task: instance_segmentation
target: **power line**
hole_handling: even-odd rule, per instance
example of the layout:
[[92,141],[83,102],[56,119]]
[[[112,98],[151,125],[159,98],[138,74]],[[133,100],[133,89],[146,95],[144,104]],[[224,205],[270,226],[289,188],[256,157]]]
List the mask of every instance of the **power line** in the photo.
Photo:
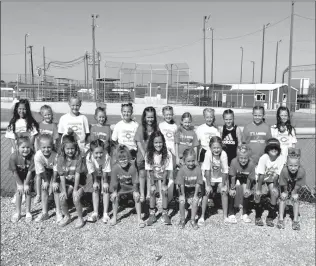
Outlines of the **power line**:
[[19,55],[24,54],[24,52],[21,52],[17,53],[5,54],[1,54],[1,56],[6,56]]
[[309,20],[315,20],[315,18],[311,18],[303,16],[296,14],[293,15],[300,17],[301,18],[303,18]]

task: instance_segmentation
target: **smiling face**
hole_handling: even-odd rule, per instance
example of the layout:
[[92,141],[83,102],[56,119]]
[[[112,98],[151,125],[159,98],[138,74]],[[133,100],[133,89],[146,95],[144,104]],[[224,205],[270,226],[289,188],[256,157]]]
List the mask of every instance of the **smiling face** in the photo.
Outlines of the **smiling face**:
[[287,111],[283,110],[281,111],[280,112],[280,117],[282,125],[285,125],[286,121],[287,122],[289,118]]
[[213,112],[205,112],[204,118],[206,123],[208,126],[212,126],[214,122],[215,116]]
[[106,118],[106,114],[102,111],[99,111],[96,116],[95,118],[98,124],[99,125],[103,126],[105,122]]
[[101,147],[97,147],[93,150],[92,154],[94,158],[98,161],[100,161],[103,156],[104,152],[104,149]]
[[81,102],[80,100],[75,98],[71,98],[69,102],[69,106],[72,114],[76,116],[80,115],[79,114],[79,111],[81,106]]
[[263,122],[264,114],[262,109],[257,109],[253,111],[253,122],[258,125],[262,123]]
[[173,119],[173,111],[171,110],[164,110],[163,114],[164,118],[164,119],[167,123],[171,123],[171,122]]
[[268,154],[271,159],[274,159],[278,157],[279,153],[278,149],[274,147],[273,147],[269,150]]
[[188,155],[185,159],[184,161],[186,166],[187,166],[188,169],[194,169],[195,167],[195,157],[192,155]]
[[21,103],[20,103],[17,110],[18,114],[20,118],[25,118],[26,112],[26,108],[25,104]]
[[51,155],[52,149],[53,148],[52,141],[51,141],[47,139],[41,139],[40,142],[40,149],[42,152],[44,156],[49,157]]
[[73,158],[76,152],[76,145],[73,143],[66,143],[64,149],[64,151],[67,157],[69,158]]
[[192,122],[190,118],[188,117],[184,118],[182,121],[182,125],[184,129],[189,130],[191,126],[191,122]]
[[126,106],[122,107],[121,111],[122,117],[125,122],[129,122],[131,121],[131,117],[133,112],[132,113],[132,108],[129,106]]
[[19,152],[23,157],[27,157],[30,154],[31,150],[31,146],[30,142],[26,141],[25,141],[21,143],[18,148]]
[[157,152],[161,152],[161,151],[163,147],[163,141],[161,136],[157,136],[159,137],[155,137],[154,140],[154,147]]
[[247,165],[248,161],[249,161],[249,157],[246,155],[240,155],[239,157],[238,155],[238,160],[241,166],[243,166]]
[[223,119],[225,124],[227,128],[231,128],[233,126],[234,120],[234,115],[232,114],[225,114]]
[[129,163],[127,154],[124,152],[122,153],[118,156],[118,162],[122,168],[124,168],[128,166],[128,162]]
[[42,114],[44,122],[48,124],[52,123],[53,115],[51,110],[50,109],[46,109],[44,110],[43,110]]
[[146,124],[150,126],[152,126],[154,121],[154,113],[152,112],[146,112],[145,121],[146,119]]
[[287,161],[287,165],[288,169],[291,174],[295,174],[298,170],[300,166],[300,159],[296,158],[292,158],[288,157]]
[[222,148],[220,144],[221,143],[215,142],[211,145],[210,149],[211,147],[211,151],[214,156],[218,156],[220,155],[222,151]]

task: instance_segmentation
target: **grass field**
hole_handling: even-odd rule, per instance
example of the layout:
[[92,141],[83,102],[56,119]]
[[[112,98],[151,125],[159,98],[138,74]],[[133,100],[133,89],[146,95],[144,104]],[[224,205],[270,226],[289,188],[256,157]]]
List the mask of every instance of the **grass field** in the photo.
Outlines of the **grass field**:
[[[292,121],[292,125],[296,127],[315,127],[315,114],[293,113]],[[248,123],[252,121],[252,115],[249,113],[241,113],[235,115],[235,124],[240,126],[244,126]],[[12,110],[8,109],[1,109],[1,121],[5,122],[10,120],[12,116]],[[266,122],[270,125],[276,124],[276,112],[267,112],[266,116]],[[121,120],[121,116],[119,115],[108,115],[108,124],[114,124]],[[193,125],[199,126],[204,123],[204,119],[202,115],[194,116],[193,119]],[[216,114],[216,123],[219,125],[223,124],[223,120],[221,114]],[[96,123],[93,115],[87,114],[88,119],[90,124]],[[64,113],[54,113],[54,119],[57,123],[60,117]],[[42,121],[41,116],[37,113],[32,113],[37,121]],[[141,115],[135,115],[137,122],[141,122]],[[181,116],[175,116],[176,123],[179,124]],[[163,119],[159,116],[159,122]],[[185,107],[183,107],[183,112],[185,112]]]

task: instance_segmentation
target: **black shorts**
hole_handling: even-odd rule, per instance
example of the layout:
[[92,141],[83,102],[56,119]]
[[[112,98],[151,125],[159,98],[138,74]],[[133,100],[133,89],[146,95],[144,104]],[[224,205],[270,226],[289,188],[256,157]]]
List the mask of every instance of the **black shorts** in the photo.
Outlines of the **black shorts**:
[[[212,190],[213,188],[213,193],[216,192],[214,193],[219,193],[221,192],[217,189],[219,188],[218,185],[222,183],[213,183],[212,185],[211,183]],[[203,182],[203,185],[200,186],[201,191],[201,195],[202,197],[206,195],[206,184],[207,183]]]
[[[82,174],[81,172],[79,182],[79,186],[85,186],[86,184],[86,176],[83,172]],[[66,185],[74,186],[74,182],[65,178],[66,182]]]
[[204,162],[206,150],[202,148],[200,151],[199,156],[199,160],[197,160],[201,163],[203,163]]
[[[195,187],[185,187],[185,196],[186,200],[194,197],[195,191]],[[201,197],[201,193],[199,190],[198,195],[199,199]]]

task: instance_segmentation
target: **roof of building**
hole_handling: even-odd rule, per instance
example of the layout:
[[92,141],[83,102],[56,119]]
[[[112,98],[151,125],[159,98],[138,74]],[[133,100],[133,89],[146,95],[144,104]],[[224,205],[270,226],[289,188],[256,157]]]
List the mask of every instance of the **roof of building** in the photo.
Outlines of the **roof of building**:
[[120,81],[120,79],[114,78],[97,78],[96,81],[110,82],[119,81]]
[[[231,86],[231,90],[250,91],[271,91],[284,86],[287,86],[287,84],[279,83],[281,84],[221,84],[227,86]],[[298,91],[297,89],[292,86],[291,87],[291,88],[297,91]]]

